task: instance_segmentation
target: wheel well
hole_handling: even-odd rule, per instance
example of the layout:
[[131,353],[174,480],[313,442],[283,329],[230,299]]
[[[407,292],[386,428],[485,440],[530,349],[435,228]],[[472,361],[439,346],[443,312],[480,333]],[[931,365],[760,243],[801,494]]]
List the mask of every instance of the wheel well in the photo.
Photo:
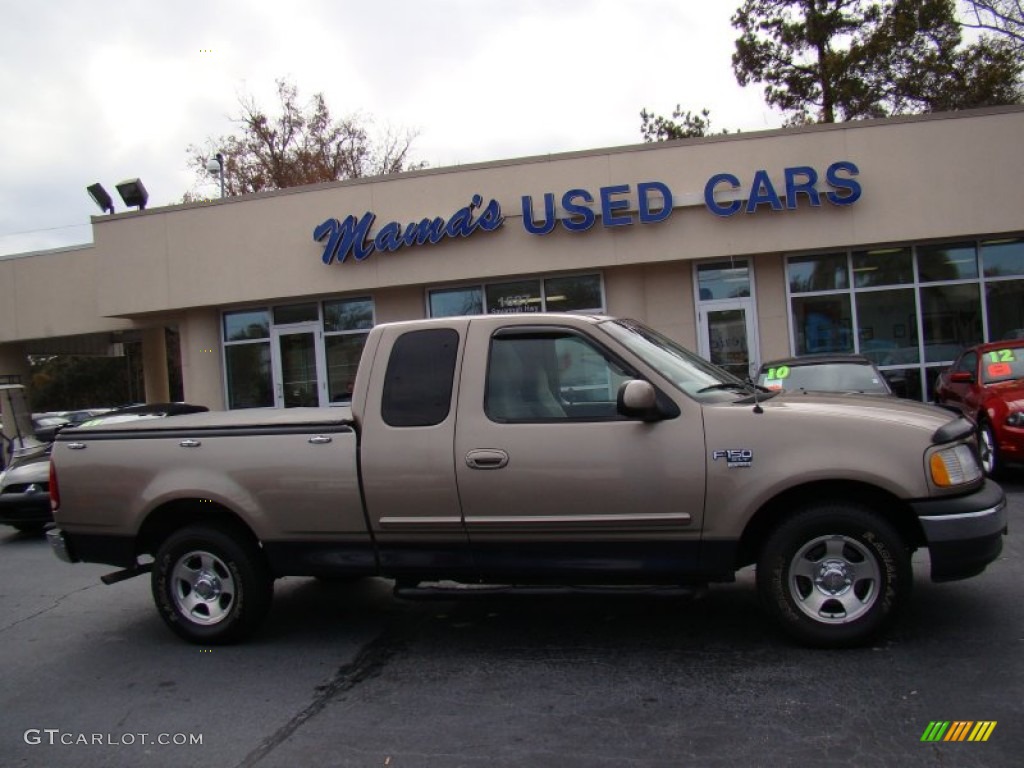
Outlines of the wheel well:
[[906,503],[887,491],[867,484],[849,481],[843,482],[826,481],[810,483],[788,489],[763,505],[748,523],[741,537],[737,555],[737,568],[756,562],[762,545],[773,529],[798,510],[811,503],[838,500],[863,504],[873,511],[881,511],[909,548],[915,549],[925,543],[924,535],[916,516]]
[[180,499],[166,504],[153,510],[142,524],[136,539],[136,555],[145,554],[154,554],[164,540],[179,529],[194,524],[213,524],[230,532],[235,535],[249,538],[253,543],[258,545],[258,539],[246,523],[227,507],[206,499]]

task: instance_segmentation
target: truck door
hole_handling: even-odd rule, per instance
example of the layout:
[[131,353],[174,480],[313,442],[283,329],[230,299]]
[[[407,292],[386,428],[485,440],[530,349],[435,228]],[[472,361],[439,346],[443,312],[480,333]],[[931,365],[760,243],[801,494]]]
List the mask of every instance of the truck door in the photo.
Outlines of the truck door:
[[674,419],[651,423],[618,415],[615,398],[621,383],[641,375],[585,332],[570,328],[510,324],[490,334],[491,324],[470,327],[465,357],[455,442],[455,468],[464,518],[477,566],[486,580],[556,578],[569,572],[610,579],[675,578],[696,570],[704,499],[704,438],[700,408],[692,402]]
[[400,578],[406,572],[422,579],[473,576],[458,497],[453,456],[459,369],[463,336],[469,321],[454,320],[450,325],[412,329],[399,326],[386,329],[372,355],[372,369],[361,425],[360,466],[369,525],[374,533],[383,572]]

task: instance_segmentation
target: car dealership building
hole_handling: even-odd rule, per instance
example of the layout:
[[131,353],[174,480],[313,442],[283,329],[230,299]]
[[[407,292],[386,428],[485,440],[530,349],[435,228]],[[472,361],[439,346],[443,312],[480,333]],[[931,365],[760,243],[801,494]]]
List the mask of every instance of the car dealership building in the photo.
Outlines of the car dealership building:
[[906,395],[928,400],[935,375],[965,345],[1024,334],[1024,107],[1004,108],[806,127],[500,161],[296,188],[262,194],[93,217],[94,245],[0,257],[0,375],[26,377],[28,354],[113,354],[123,339],[141,337],[148,401],[168,398],[165,327],[179,330],[184,398],[215,409],[346,403],[366,333],[375,323],[456,314],[560,311],[605,313],[639,319],[743,376],[768,358],[820,352],[859,352],[870,356]]

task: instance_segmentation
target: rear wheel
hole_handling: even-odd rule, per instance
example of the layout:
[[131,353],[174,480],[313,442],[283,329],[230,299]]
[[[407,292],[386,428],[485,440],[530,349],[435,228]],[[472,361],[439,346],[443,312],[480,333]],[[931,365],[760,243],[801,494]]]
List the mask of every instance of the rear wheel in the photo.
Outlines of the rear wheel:
[[223,644],[239,641],[252,634],[268,613],[272,599],[273,581],[261,552],[249,538],[215,526],[190,526],[174,533],[163,543],[157,552],[152,573],[152,589],[155,603],[162,618],[175,633],[192,642],[204,644]]
[[813,504],[781,524],[769,537],[762,551],[757,568],[758,589],[764,606],[786,632],[803,644],[821,647],[842,647],[865,643],[882,630],[908,596],[912,579],[909,553],[896,531],[876,514],[859,505],[839,502]]

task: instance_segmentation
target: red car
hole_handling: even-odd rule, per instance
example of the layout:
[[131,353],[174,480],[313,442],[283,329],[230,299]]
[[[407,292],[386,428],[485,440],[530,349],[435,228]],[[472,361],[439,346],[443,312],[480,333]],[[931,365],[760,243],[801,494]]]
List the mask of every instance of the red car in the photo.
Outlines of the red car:
[[958,408],[978,424],[982,463],[987,474],[994,475],[1007,463],[1024,461],[1024,340],[1005,340],[978,345],[962,352],[951,368],[941,374],[936,383],[935,398],[938,403]]

